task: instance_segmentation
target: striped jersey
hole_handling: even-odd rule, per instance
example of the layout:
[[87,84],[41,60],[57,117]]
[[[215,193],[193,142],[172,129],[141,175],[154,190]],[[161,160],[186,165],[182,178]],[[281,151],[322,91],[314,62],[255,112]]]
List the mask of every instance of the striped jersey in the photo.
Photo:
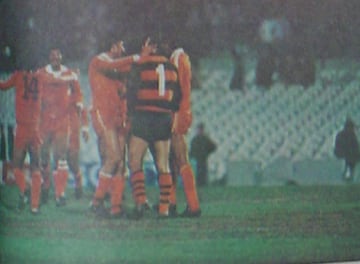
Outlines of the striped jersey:
[[129,102],[128,103],[129,107],[134,110],[140,110],[156,112],[174,112],[178,110],[181,97],[181,92],[179,84],[177,68],[164,56],[153,55],[151,56],[144,56],[138,61],[133,78],[134,79],[131,86],[128,91]]

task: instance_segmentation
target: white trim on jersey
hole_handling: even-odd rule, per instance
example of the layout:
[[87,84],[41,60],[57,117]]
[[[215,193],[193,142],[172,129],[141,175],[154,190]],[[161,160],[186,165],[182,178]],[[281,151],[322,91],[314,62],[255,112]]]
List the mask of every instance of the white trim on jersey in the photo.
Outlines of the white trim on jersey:
[[[54,78],[59,79],[66,81],[78,80],[78,76],[75,72],[71,71],[65,66],[64,65],[60,65],[60,69],[59,71],[55,71],[53,70],[51,65],[49,63],[45,68],[46,72],[52,75]],[[71,74],[62,75],[65,73],[69,72]]]
[[179,66],[179,59],[180,55],[184,53],[184,50],[181,48],[177,48],[179,49],[174,50],[170,58],[170,60],[174,62],[174,64],[176,67],[177,69]]
[[107,53],[103,52],[105,53],[102,53],[97,56],[100,60],[109,62],[113,62],[114,60],[114,59],[110,57]]

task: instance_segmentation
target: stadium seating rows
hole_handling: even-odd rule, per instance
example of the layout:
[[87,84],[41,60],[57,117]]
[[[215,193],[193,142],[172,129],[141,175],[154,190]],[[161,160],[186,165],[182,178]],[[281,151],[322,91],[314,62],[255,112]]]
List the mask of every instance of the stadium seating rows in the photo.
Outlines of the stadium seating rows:
[[[226,164],[231,161],[257,161],[264,168],[280,158],[287,158],[294,162],[309,159],[321,160],[333,157],[334,138],[336,133],[343,125],[347,116],[351,116],[355,121],[360,120],[360,101],[359,84],[357,80],[360,65],[355,63],[341,60],[327,62],[317,66],[316,82],[312,86],[305,88],[299,85],[286,85],[277,80],[267,91],[263,88],[256,87],[254,69],[248,69],[246,76],[246,92],[230,90],[229,85],[232,72],[227,62],[222,59],[210,66],[202,65],[199,76],[200,88],[193,91],[192,95],[194,118],[194,126],[200,122],[204,122],[208,133],[219,145],[218,150],[210,157],[209,164],[211,173],[217,178],[221,178],[226,171]],[[189,133],[193,136],[194,129]]]

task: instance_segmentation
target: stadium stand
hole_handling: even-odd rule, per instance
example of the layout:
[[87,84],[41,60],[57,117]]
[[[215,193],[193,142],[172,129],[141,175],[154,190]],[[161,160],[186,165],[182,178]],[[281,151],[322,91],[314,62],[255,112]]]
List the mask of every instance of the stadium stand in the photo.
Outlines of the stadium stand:
[[[247,89],[245,93],[229,90],[228,85],[231,75],[231,68],[226,61],[220,59],[210,65],[203,62],[200,74],[200,89],[194,89],[192,98],[193,102],[194,123],[205,122],[210,135],[219,145],[218,150],[209,159],[210,172],[213,181],[223,177],[242,177],[237,175],[254,170],[253,177],[259,177],[256,169],[249,169],[253,162],[261,164],[263,181],[246,180],[247,174],[243,181],[239,180],[228,179],[229,184],[248,182],[245,184],[276,182],[276,178],[280,178],[282,183],[293,182],[308,184],[313,183],[341,183],[342,165],[333,156],[334,137],[348,115],[352,116],[357,121],[360,117],[360,100],[359,85],[357,79],[360,65],[355,63],[342,60],[325,62],[321,67],[317,65],[316,83],[306,89],[299,85],[286,86],[279,81],[274,82],[270,89],[265,91],[255,86],[254,75],[254,68],[247,69],[246,82]],[[251,161],[249,165],[244,165],[244,161]],[[332,169],[327,170],[324,166]]]

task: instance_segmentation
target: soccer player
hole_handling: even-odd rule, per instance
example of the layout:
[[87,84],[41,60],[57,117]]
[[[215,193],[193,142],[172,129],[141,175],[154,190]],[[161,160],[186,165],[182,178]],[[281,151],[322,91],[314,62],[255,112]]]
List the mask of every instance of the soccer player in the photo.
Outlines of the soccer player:
[[127,117],[126,84],[126,75],[130,70],[133,63],[139,59],[138,55],[129,56],[123,57],[125,50],[123,40],[113,44],[108,52],[104,52],[94,57],[91,61],[89,67],[89,79],[92,92],[92,103],[91,116],[94,129],[98,137],[99,150],[102,162],[102,166],[99,172],[98,183],[92,202],[91,208],[97,213],[101,214],[105,213],[103,205],[103,201],[107,193],[110,193],[111,199],[111,204],[110,217],[120,217],[122,213],[121,209],[122,197],[125,186],[125,149],[128,130]]
[[20,199],[18,207],[21,211],[25,207],[26,199],[25,195],[26,183],[25,176],[23,171],[24,161],[26,153],[29,153],[30,157],[31,185],[31,212],[34,214],[38,214],[39,210],[41,186],[40,155],[40,151],[41,141],[39,131],[39,126],[41,106],[41,102],[42,90],[39,84],[37,75],[29,71],[17,71],[12,74],[8,80],[0,83],[0,89],[3,90],[12,88],[15,88],[16,133],[15,138],[15,142],[13,162],[15,180],[20,192]]
[[75,198],[80,199],[82,195],[82,174],[79,167],[80,138],[80,131],[85,142],[87,142],[89,138],[89,134],[88,119],[87,109],[83,105],[83,103],[76,101],[78,98],[82,98],[82,95],[78,96],[72,98],[76,100],[71,103],[69,110],[69,120],[70,124],[69,139],[68,151],[67,155],[67,159],[70,171],[73,173],[75,180]]
[[[136,205],[135,216],[139,218],[143,216],[144,211],[148,205],[145,189],[145,181],[144,173],[142,169],[144,156],[150,143],[154,145],[156,165],[158,170],[160,193],[158,212],[159,217],[169,217],[169,197],[172,184],[172,179],[169,166],[169,159],[170,143],[172,124],[172,113],[178,109],[179,100],[181,96],[179,87],[177,71],[174,65],[164,56],[162,56],[162,51],[156,49],[154,45],[149,44],[149,38],[144,44],[140,60],[134,68],[135,76],[135,80],[132,87],[128,89],[129,106],[131,110],[131,134],[129,144],[129,165],[131,173],[131,180],[133,195]],[[145,49],[145,47],[150,47],[150,49]]]
[[[182,180],[187,203],[185,211],[180,215],[184,217],[197,217],[201,215],[201,213],[193,171],[189,161],[188,152],[188,148],[186,142],[186,135],[192,123],[191,98],[191,79],[192,75],[191,70],[191,64],[189,56],[184,50],[183,48],[175,48],[170,57],[171,63],[176,66],[178,71],[179,81],[182,96],[180,101],[179,110],[175,113],[173,123],[173,131],[171,139],[171,158],[173,181],[174,183],[172,187],[170,198],[170,203],[172,208],[176,209],[176,178],[180,173]],[[176,46],[169,41],[165,41],[163,44],[166,51]]]
[[75,102],[80,112],[81,106],[81,90],[77,74],[65,66],[61,64],[62,60],[62,55],[59,49],[52,49],[49,56],[50,64],[39,70],[39,78],[40,82],[43,87],[43,92],[41,124],[41,130],[43,142],[41,157],[44,181],[43,191],[45,195],[45,200],[49,191],[50,183],[51,166],[50,161],[50,151],[53,150],[53,156],[56,168],[53,173],[55,189],[55,198],[57,206],[64,206],[66,203],[65,192],[69,173],[68,169],[67,156],[69,124],[69,112],[71,104]]

